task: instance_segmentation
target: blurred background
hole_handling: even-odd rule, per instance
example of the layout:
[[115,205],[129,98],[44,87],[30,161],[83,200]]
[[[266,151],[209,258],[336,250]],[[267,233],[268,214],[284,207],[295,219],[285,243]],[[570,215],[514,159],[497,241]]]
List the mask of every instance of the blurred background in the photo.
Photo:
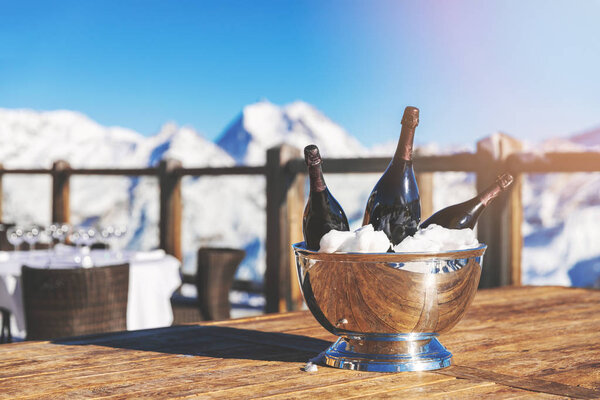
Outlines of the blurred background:
[[[600,2],[537,1],[455,2],[355,1],[185,1],[19,2],[0,0],[0,160],[4,168],[50,168],[55,160],[67,160],[73,168],[152,168],[165,159],[176,159],[189,168],[265,164],[267,149],[285,142],[300,149],[311,142],[317,144],[325,157],[389,157],[396,148],[403,108],[409,104],[421,108],[421,119],[415,138],[420,156],[475,151],[477,142],[500,132],[519,140],[526,152],[595,152],[600,148],[600,47]],[[600,286],[600,227],[600,173],[525,174],[522,189],[523,222],[522,283],[576,286]],[[241,247],[247,252],[236,279],[262,283],[265,270],[265,178],[258,176],[184,177],[182,180],[182,242],[184,270],[194,270],[196,250],[202,246]],[[73,225],[119,224],[128,226],[122,245],[131,250],[148,250],[159,246],[159,189],[156,177],[73,176],[70,188],[70,218]],[[48,175],[7,175],[3,177],[2,221],[50,224],[52,183]],[[380,174],[329,175],[326,180],[355,226],[360,225],[366,198]],[[434,174],[433,209],[471,198],[476,193],[473,173],[447,172]]]

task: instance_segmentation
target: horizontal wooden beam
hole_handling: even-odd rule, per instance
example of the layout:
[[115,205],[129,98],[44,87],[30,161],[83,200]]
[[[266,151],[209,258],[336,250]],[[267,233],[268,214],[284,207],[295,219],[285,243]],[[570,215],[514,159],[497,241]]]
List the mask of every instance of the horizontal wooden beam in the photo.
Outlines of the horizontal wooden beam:
[[[128,169],[112,168],[102,168],[100,169],[71,169],[67,171],[62,171],[61,174],[74,175],[105,175],[128,176],[138,176],[147,175],[156,176],[158,171],[154,168]],[[56,172],[51,169],[0,169],[0,175],[5,174],[47,174],[51,175]]]
[[[564,153],[548,153],[541,155],[526,153],[521,153],[512,155],[496,166],[500,169],[520,173],[591,172],[600,172],[600,153],[594,152],[566,152]],[[482,168],[482,160],[474,153],[457,153],[449,155],[425,156],[415,156],[414,161],[414,168],[416,173],[437,172],[475,172]],[[327,173],[381,173],[386,169],[390,161],[390,157],[370,157],[368,158],[325,158],[323,164],[323,170]],[[266,166],[233,166],[229,167],[177,168],[172,173],[178,176],[199,176],[238,175],[266,175]],[[68,170],[68,175],[103,175],[126,176],[158,176],[157,168],[91,168],[89,169],[72,169]],[[7,174],[53,174],[52,169],[16,169],[0,169],[0,175]],[[306,167],[303,159],[299,158],[289,161],[285,166],[287,173],[305,173]]]
[[479,168],[481,161],[478,155],[473,153],[458,153],[449,155],[414,157],[414,168],[416,173],[423,172],[476,172]]
[[506,164],[510,171],[517,173],[548,173],[571,172],[600,172],[600,153],[596,152],[572,152],[568,153],[547,153],[540,155],[536,154],[520,153],[512,155],[506,159]]
[[51,174],[54,172],[50,169],[1,169],[0,172],[1,175],[8,174]]
[[[458,153],[450,155],[430,156],[414,157],[414,164],[415,172],[448,172],[459,171],[474,172],[478,170],[479,160],[478,155],[471,153]],[[390,163],[391,157],[372,157],[370,158],[328,158],[323,160],[323,171],[327,173],[382,173]],[[295,159],[289,161],[286,166],[287,172],[292,173],[306,172],[306,166],[303,159]]]
[[97,169],[72,169],[70,172],[71,175],[91,175],[124,176],[158,176],[158,170],[155,168],[126,168],[122,169],[112,168],[101,168]]
[[174,171],[175,174],[179,176],[203,176],[226,175],[266,175],[266,166],[233,166],[231,167],[217,167],[195,168],[180,168]]

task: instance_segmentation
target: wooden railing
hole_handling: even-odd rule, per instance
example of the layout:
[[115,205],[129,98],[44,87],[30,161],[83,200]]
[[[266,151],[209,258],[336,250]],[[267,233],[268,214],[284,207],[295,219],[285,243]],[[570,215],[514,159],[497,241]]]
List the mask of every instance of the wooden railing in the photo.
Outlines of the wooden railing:
[[[52,177],[52,219],[56,222],[70,222],[70,177],[76,175],[133,176],[157,176],[160,189],[159,243],[162,249],[182,260],[181,237],[182,209],[181,178],[185,176],[198,176],[242,175],[266,177],[267,217],[266,247],[267,265],[264,282],[267,313],[297,309],[302,306],[302,297],[297,284],[295,263],[290,244],[302,240],[301,226],[305,195],[305,165],[299,149],[283,145],[267,150],[267,163],[263,166],[245,166],[206,168],[183,168],[180,162],[175,160],[164,160],[155,168],[113,169],[109,168],[73,169],[64,161],[56,161],[51,169],[3,169],[0,165],[0,216],[2,211],[2,176],[6,174],[46,174]],[[499,173],[509,170],[516,178],[511,191],[500,196],[479,219],[478,236],[480,241],[488,244],[480,287],[491,287],[511,284],[518,285],[521,281],[521,257],[522,241],[521,228],[523,208],[521,201],[522,175],[528,173],[573,172],[600,172],[600,153],[557,153],[535,156],[521,153],[520,141],[500,133],[477,142],[477,152],[435,156],[415,156],[414,165],[421,195],[423,219],[433,212],[433,184],[432,173],[458,171],[476,173],[476,189],[480,191],[492,182]],[[390,162],[388,157],[377,158],[324,159],[324,172],[328,174],[345,173],[382,173]]]

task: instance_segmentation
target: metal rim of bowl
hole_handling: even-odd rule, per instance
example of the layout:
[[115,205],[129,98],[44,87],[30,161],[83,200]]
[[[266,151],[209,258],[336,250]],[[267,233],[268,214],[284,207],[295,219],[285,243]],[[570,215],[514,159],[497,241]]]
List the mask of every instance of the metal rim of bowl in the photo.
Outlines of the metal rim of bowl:
[[340,253],[329,253],[313,251],[305,248],[305,241],[292,244],[293,249],[296,253],[308,259],[323,261],[352,262],[363,262],[367,259],[373,262],[384,262],[393,263],[413,261],[432,260],[443,260],[462,259],[482,256],[487,248],[486,244],[482,244],[475,248],[434,253],[373,253],[360,253],[356,252]]

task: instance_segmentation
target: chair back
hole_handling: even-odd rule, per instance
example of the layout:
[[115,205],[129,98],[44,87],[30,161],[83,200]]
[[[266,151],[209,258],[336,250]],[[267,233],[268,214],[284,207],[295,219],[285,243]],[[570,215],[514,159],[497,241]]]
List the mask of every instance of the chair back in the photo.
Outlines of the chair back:
[[109,266],[88,268],[54,269],[42,269],[22,266],[22,274],[23,296],[28,340],[43,340],[97,333],[126,330],[126,321],[129,280],[129,263]]
[[200,248],[198,251],[196,281],[200,310],[204,320],[221,320],[230,318],[230,313],[231,305],[229,301],[229,295],[237,268],[245,256],[245,251],[241,249],[219,248]]

